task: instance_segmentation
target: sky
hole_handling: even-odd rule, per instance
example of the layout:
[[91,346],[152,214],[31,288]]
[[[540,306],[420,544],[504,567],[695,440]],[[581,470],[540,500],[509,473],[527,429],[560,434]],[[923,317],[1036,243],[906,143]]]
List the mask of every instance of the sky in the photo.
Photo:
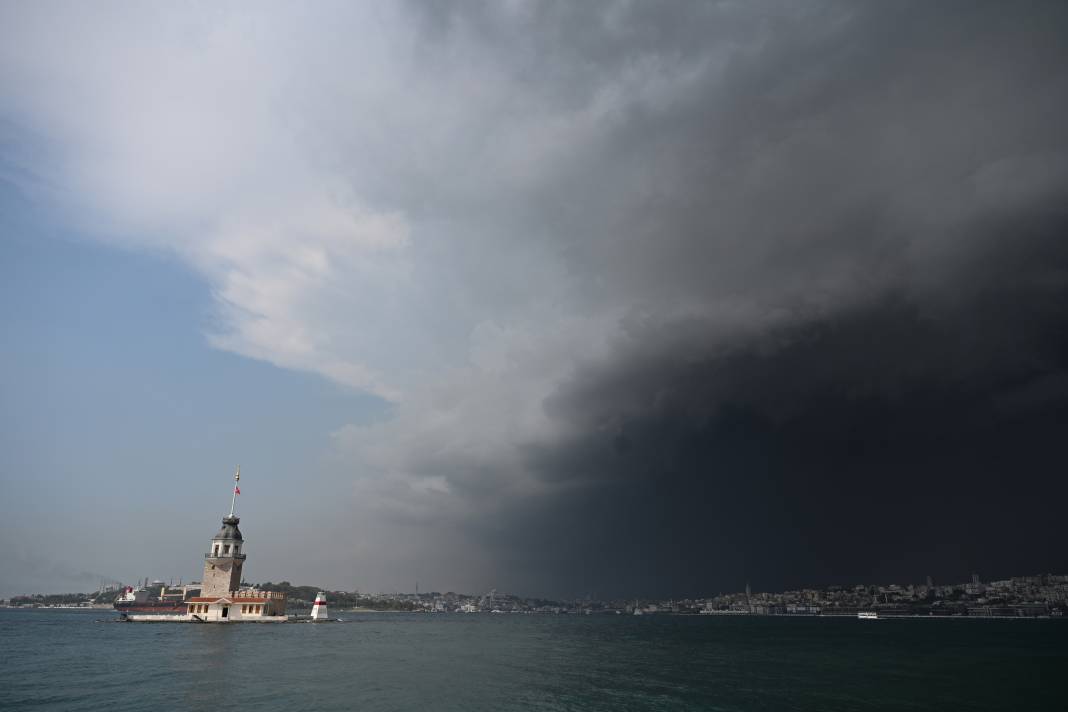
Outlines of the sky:
[[245,578],[360,591],[500,591],[549,596],[685,596],[848,583],[950,581],[1068,570],[1063,541],[1068,400],[1068,9],[1062,2],[616,2],[0,3],[0,595],[96,589],[101,580],[196,579],[241,465],[239,505],[248,556]]

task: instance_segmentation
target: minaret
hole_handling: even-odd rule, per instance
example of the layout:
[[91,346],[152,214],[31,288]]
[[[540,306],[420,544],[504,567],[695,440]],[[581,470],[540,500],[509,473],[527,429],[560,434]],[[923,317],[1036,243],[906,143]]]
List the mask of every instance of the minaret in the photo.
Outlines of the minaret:
[[210,551],[205,554],[205,563],[201,593],[201,597],[220,597],[227,596],[239,589],[242,578],[242,567],[246,556],[241,552],[243,537],[238,527],[239,517],[234,516],[236,497],[240,492],[238,485],[240,478],[239,467],[235,476],[235,486],[229,515],[222,520],[222,529],[213,537]]

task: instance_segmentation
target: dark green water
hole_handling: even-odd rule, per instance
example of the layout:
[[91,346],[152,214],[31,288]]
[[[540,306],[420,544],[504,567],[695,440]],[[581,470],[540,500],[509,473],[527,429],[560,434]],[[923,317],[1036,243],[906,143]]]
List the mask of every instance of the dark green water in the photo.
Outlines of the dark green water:
[[342,624],[227,625],[125,624],[95,622],[113,614],[101,611],[0,611],[0,710],[152,710],[291,712],[299,710],[907,710],[1068,710],[1068,623],[1061,621],[998,621],[906,620],[865,622],[849,619],[688,617],[349,614],[350,622]]

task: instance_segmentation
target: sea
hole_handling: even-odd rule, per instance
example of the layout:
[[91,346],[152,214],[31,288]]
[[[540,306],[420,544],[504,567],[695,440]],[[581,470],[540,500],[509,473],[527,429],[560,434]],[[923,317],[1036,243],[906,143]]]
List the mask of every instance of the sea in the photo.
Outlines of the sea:
[[952,620],[771,617],[337,613],[340,623],[214,625],[117,623],[111,610],[0,610],[0,710],[282,712],[309,710],[731,710],[1068,710],[1068,622],[1061,620]]

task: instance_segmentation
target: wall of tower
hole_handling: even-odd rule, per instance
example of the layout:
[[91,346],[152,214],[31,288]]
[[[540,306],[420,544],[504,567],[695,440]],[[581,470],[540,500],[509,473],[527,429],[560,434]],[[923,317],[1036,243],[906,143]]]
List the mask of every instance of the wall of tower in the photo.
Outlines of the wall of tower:
[[201,597],[214,597],[224,596],[240,588],[243,560],[226,557],[206,559],[202,581]]

